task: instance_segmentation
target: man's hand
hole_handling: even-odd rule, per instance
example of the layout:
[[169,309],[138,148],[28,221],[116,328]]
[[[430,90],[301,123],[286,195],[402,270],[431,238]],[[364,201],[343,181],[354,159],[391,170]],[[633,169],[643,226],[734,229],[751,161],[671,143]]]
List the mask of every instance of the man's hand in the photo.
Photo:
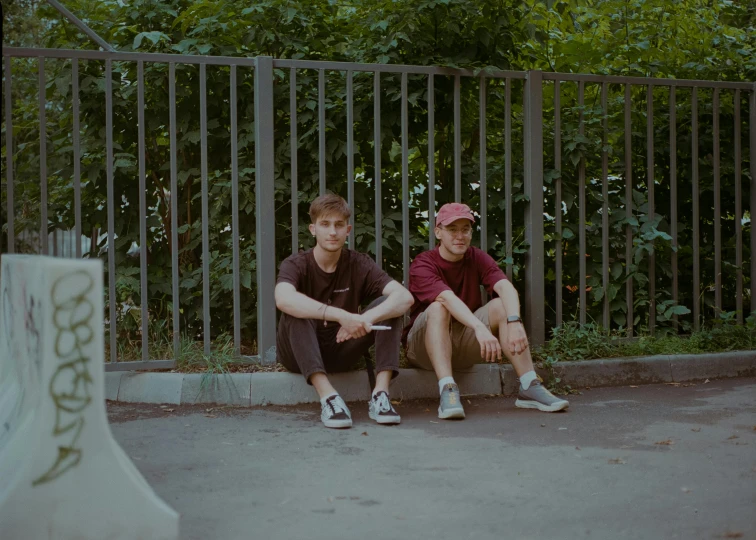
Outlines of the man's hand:
[[[523,324],[520,322],[515,322],[508,324],[507,340],[507,345],[510,351],[514,355],[519,354],[525,351],[529,347],[527,336]],[[507,324],[504,322],[501,324]]]
[[481,357],[487,362],[494,362],[502,359],[502,351],[499,341],[484,324],[481,324],[475,328],[475,335],[481,346]]
[[337,334],[337,343],[339,343],[352,339],[363,337],[372,330],[372,323],[365,315],[348,313],[338,321],[341,326]]

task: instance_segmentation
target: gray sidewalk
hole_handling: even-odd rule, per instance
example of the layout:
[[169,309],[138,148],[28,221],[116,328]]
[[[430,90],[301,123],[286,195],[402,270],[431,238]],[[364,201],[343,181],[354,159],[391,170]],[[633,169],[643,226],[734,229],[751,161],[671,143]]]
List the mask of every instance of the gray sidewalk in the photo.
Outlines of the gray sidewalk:
[[[266,373],[231,374],[212,376],[199,374],[110,372],[105,374],[106,399],[121,402],[184,404],[204,403],[243,406],[272,405],[291,405],[317,402],[317,395],[300,375],[280,372]],[[671,382],[688,382],[727,378],[756,376],[756,351],[737,351],[715,354],[660,356],[567,362],[558,365],[556,372],[563,382],[575,388],[635,385]],[[517,380],[511,365],[481,364],[469,372],[454,374],[463,395],[514,395],[517,391]],[[391,387],[392,399],[412,399],[434,397],[438,394],[436,378],[432,372],[404,368]],[[331,375],[335,387],[347,401],[368,399],[370,392],[365,371]],[[540,372],[545,379],[548,375],[544,372]]]
[[515,408],[513,397],[465,397],[467,420],[443,422],[436,417],[437,398],[402,402],[397,406],[403,418],[401,426],[378,426],[368,418],[365,401],[350,404],[356,425],[347,431],[322,428],[319,406],[249,408],[109,403],[109,421],[115,438],[159,495],[180,513],[182,540],[269,539],[377,540],[544,539],[646,540],[756,538],[756,377],[695,383],[596,388],[571,396],[569,412],[550,414]]

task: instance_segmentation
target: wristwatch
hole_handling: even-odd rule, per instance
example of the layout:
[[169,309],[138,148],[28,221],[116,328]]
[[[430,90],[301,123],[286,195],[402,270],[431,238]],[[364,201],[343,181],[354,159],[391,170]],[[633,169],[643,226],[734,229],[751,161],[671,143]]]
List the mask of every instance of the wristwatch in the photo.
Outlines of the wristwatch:
[[522,323],[522,320],[520,316],[518,315],[512,315],[507,317],[507,323],[519,322]]

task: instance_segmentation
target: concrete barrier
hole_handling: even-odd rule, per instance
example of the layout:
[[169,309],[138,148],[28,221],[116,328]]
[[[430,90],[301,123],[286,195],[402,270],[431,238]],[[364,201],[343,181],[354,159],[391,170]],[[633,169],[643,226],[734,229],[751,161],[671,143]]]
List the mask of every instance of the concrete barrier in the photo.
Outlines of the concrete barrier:
[[35,256],[3,255],[0,265],[0,535],[3,540],[56,539],[128,539],[173,540],[178,537],[178,515],[157,496],[111,436],[105,409],[102,265],[100,261],[85,261]]

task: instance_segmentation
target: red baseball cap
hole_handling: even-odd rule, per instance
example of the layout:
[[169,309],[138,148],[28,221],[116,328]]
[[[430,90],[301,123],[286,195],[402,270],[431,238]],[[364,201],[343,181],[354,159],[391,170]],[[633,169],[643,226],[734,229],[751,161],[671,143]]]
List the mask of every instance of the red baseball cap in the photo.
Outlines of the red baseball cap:
[[466,204],[458,203],[447,203],[440,208],[436,217],[436,226],[443,226],[453,222],[459,219],[467,219],[474,223],[475,219],[471,209]]

